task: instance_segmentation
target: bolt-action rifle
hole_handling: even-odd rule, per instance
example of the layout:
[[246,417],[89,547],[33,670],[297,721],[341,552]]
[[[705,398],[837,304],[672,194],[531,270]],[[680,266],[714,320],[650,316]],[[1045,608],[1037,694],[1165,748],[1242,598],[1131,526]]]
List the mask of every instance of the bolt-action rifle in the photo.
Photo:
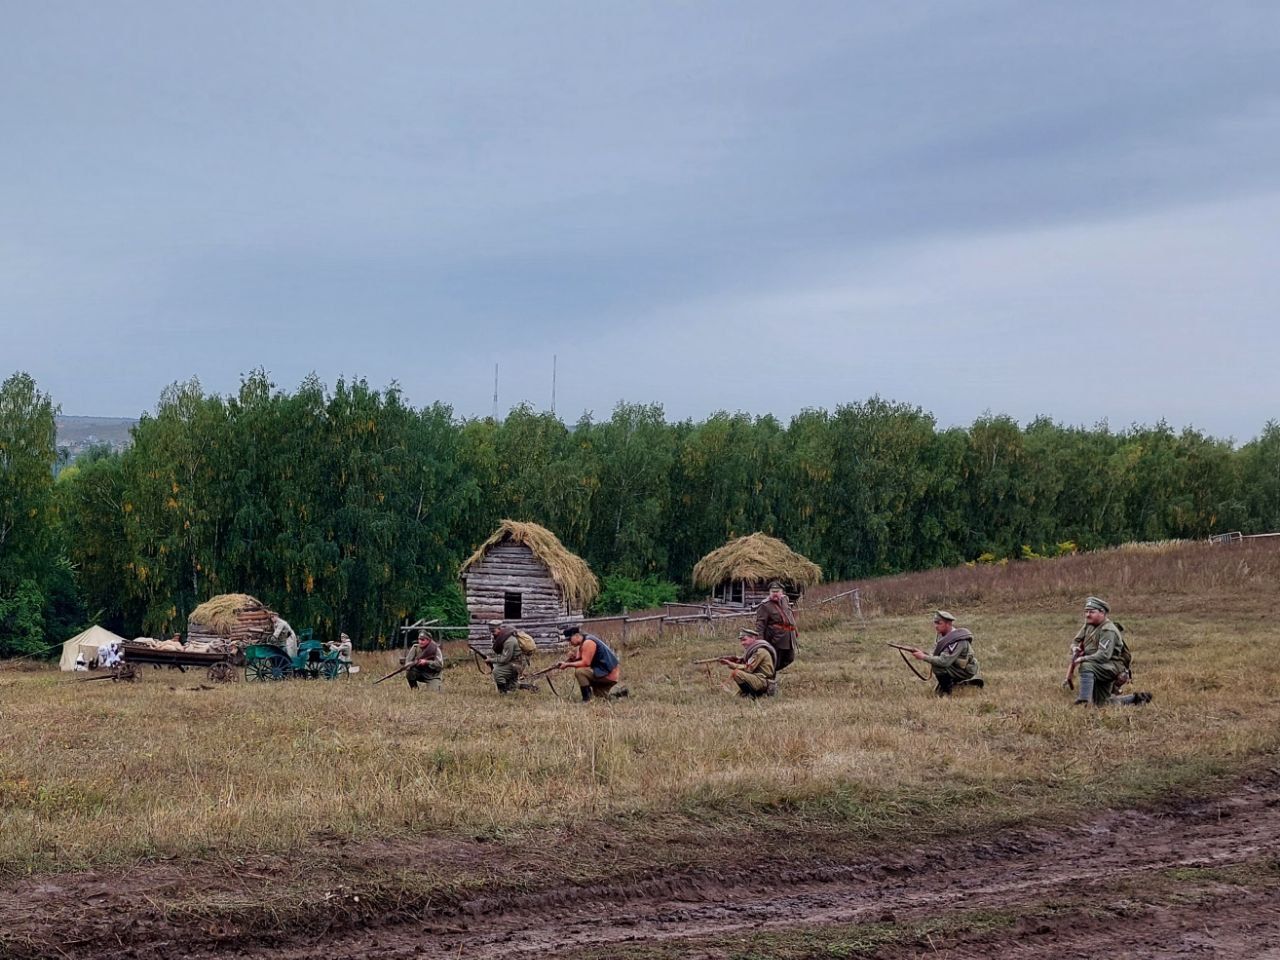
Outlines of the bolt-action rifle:
[[928,683],[929,677],[916,668],[908,654],[913,654],[918,648],[887,642],[886,645],[897,650],[903,661],[917,678]]
[[406,663],[394,671],[374,681],[374,686],[384,681],[392,678],[406,671],[416,664],[416,660],[409,658]]
[[1069,664],[1066,675],[1063,681],[1063,687],[1070,690],[1074,690],[1074,676],[1081,661],[1083,650],[1073,645]]

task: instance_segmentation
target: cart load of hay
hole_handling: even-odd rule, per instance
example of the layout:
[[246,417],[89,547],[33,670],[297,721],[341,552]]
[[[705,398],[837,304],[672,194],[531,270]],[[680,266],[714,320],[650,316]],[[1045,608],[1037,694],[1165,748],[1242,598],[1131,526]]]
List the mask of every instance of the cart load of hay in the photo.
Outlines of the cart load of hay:
[[254,597],[244,594],[224,594],[212,598],[194,609],[188,618],[188,643],[227,643],[240,648],[251,644],[271,643],[277,618],[276,614]]

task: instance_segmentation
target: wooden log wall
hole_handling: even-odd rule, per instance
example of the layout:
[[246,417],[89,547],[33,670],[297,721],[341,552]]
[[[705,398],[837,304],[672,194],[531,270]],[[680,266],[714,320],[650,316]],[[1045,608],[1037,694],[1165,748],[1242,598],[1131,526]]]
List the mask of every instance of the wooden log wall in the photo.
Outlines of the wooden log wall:
[[[474,646],[487,644],[489,636],[487,624],[490,620],[503,620],[530,633],[541,647],[560,646],[563,642],[559,628],[544,622],[581,617],[581,611],[568,611],[561,591],[548,570],[525,545],[506,542],[490,547],[485,556],[467,571],[463,583],[471,628],[469,639]],[[509,592],[520,593],[522,602],[521,619],[508,621],[505,615],[505,595]],[[520,626],[522,621],[533,621],[534,625],[525,628]]]

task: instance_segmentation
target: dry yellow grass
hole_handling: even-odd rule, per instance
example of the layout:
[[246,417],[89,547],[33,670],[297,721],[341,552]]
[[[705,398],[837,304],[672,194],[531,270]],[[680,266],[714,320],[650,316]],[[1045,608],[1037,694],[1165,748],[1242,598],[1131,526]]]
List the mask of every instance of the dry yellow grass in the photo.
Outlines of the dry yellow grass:
[[347,682],[209,685],[199,675],[147,670],[138,684],[77,683],[56,672],[0,674],[0,863],[13,872],[43,871],[151,857],[301,851],[319,835],[358,839],[422,833],[510,838],[579,816],[610,818],[624,829],[681,831],[692,824],[716,825],[762,809],[809,820],[841,823],[866,834],[953,807],[974,826],[1061,812],[1072,805],[1146,798],[1246,764],[1280,745],[1280,673],[1270,658],[1247,655],[1273,636],[1268,621],[1251,612],[1165,613],[1154,604],[1148,614],[1116,611],[1135,650],[1138,686],[1156,694],[1151,707],[1090,713],[1073,709],[1059,684],[1077,612],[980,613],[960,620],[972,629],[989,687],[942,701],[910,675],[884,640],[927,644],[932,632],[927,616],[839,624],[805,634],[800,661],[784,676],[782,697],[756,705],[736,699],[687,661],[731,649],[728,639],[649,640],[623,654],[631,699],[606,705],[568,700],[544,693],[500,698],[467,661],[447,669],[443,695],[413,694],[398,679],[374,688],[371,681],[391,659],[365,656],[363,673]]

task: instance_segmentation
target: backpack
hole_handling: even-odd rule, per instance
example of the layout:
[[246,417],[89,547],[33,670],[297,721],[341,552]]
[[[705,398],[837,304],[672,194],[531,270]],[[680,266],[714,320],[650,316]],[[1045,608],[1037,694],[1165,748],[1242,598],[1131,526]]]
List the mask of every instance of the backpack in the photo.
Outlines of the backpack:
[[532,636],[526,632],[518,630],[515,634],[522,654],[531,656],[537,652],[537,647],[536,642]]

